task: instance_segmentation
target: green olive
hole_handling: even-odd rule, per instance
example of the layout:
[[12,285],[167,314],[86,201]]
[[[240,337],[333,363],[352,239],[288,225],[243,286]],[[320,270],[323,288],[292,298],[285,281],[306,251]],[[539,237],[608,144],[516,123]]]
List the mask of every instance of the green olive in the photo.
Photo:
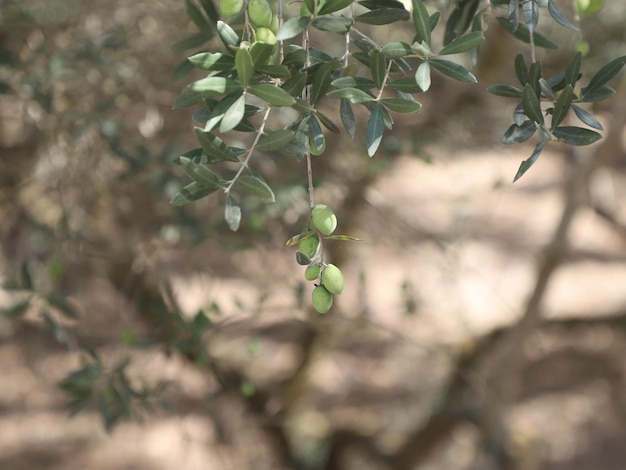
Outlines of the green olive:
[[332,210],[327,206],[323,204],[317,204],[312,211],[312,220],[314,225],[322,234],[327,235],[331,235],[337,227],[337,220],[336,216]]
[[260,27],[267,27],[271,26],[273,14],[271,6],[267,0],[250,0],[248,4],[248,11],[249,17],[251,21],[255,26]]
[[313,306],[318,313],[323,314],[329,311],[332,306],[333,302],[333,296],[325,287],[320,285],[314,288],[312,294],[312,302]]
[[317,264],[310,264],[306,269],[304,275],[306,280],[311,281],[315,280],[319,278],[321,269],[319,265]]
[[219,4],[220,10],[223,16],[227,17],[231,17],[235,16],[240,13],[242,9],[244,1],[242,0],[221,0]]
[[273,33],[271,29],[264,27],[260,27],[256,29],[256,37],[257,41],[263,43],[271,45],[276,45],[277,41],[275,34]]
[[312,258],[317,254],[321,246],[319,238],[316,232],[312,234],[312,235],[306,238],[299,243],[299,250],[307,255]]
[[334,294],[339,294],[343,291],[344,285],[344,278],[343,274],[338,267],[332,264],[328,264],[322,272],[321,277],[323,286],[330,292]]

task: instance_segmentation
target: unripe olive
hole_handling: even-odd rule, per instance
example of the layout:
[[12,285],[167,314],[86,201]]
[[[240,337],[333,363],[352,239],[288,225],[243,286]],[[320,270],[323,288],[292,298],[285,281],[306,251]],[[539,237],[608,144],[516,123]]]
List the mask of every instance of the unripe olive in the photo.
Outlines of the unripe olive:
[[271,25],[273,14],[272,9],[270,5],[267,0],[250,0],[248,4],[248,13],[251,21],[255,26],[260,27],[268,27]]
[[310,264],[306,269],[304,275],[306,280],[311,281],[315,280],[319,278],[321,269],[319,265],[317,264]]
[[259,42],[271,45],[276,45],[277,41],[275,34],[268,28],[264,27],[260,27],[256,29],[256,38]]
[[333,295],[323,286],[322,285],[314,287],[312,294],[312,304],[316,311],[321,314],[328,312],[332,306],[333,302]]
[[330,292],[334,294],[341,294],[344,287],[344,278],[343,274],[338,267],[332,264],[328,264],[322,272],[321,277],[323,286]]
[[222,15],[226,17],[231,17],[235,16],[241,12],[243,5],[243,0],[221,0],[219,4]]
[[336,216],[332,210],[327,206],[323,204],[317,204],[312,210],[312,220],[314,225],[322,234],[327,235],[331,235],[337,227],[337,220]]
[[307,255],[312,258],[318,253],[321,244],[317,233],[313,233],[312,235],[306,238],[299,243],[299,250]]

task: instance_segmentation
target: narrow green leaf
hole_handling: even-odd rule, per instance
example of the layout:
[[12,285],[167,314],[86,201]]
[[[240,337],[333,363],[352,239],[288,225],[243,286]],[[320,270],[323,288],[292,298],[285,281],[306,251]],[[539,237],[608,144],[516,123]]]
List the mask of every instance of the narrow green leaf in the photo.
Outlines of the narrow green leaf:
[[474,31],[459,37],[443,48],[439,53],[440,55],[455,54],[461,53],[477,47],[481,45],[485,38],[481,31]]
[[193,201],[198,200],[218,190],[219,188],[214,186],[212,187],[203,186],[194,181],[187,185],[174,195],[170,201],[171,204],[177,206],[181,206]]
[[326,147],[326,143],[323,131],[318,120],[315,115],[311,115],[309,122],[309,140],[310,150],[313,155],[321,155],[324,151]]
[[380,104],[374,104],[371,115],[368,121],[366,133],[366,143],[368,156],[371,157],[375,154],[382,140],[384,129],[384,121],[382,107]]
[[318,13],[318,15],[326,15],[343,9],[347,7],[352,4],[354,0],[326,0],[326,1],[321,8]]
[[601,87],[591,90],[583,87],[582,94],[583,92],[582,101],[585,102],[596,102],[604,100],[612,96],[616,92],[613,88],[606,86],[601,86]]
[[413,14],[412,12],[414,26],[415,26],[417,42],[423,42],[430,46],[431,44],[431,26],[429,14],[426,8],[421,0],[412,0]]
[[539,86],[543,94],[547,97],[552,100],[556,100],[556,96],[552,88],[547,80],[542,77],[542,78],[539,79]]
[[538,7],[537,0],[524,0],[522,3],[522,9],[525,23],[531,33],[535,31],[537,25],[539,20],[539,12]]
[[[530,43],[530,33],[527,26],[520,23],[515,31],[507,18],[497,17],[498,22],[502,25],[502,27],[518,39],[526,43]],[[558,45],[539,33],[534,32],[534,42],[537,47],[552,49],[557,49]]]
[[203,9],[210,20],[215,23],[219,20],[219,15],[216,8],[212,1],[213,0],[200,0],[200,3]]
[[259,140],[255,148],[260,151],[274,151],[279,150],[286,146],[295,136],[295,132],[289,129],[285,129],[276,131],[269,134],[263,135]]
[[20,316],[26,312],[30,306],[31,298],[25,299],[14,304],[8,307],[0,309],[0,313],[5,317],[10,319],[12,318],[16,318]]
[[524,109],[525,114],[533,121],[542,124],[544,123],[544,117],[542,113],[540,102],[535,92],[530,84],[526,84],[522,96],[522,102]]
[[539,82],[543,75],[543,69],[541,60],[531,64],[529,68],[528,80],[527,84],[531,86],[537,97],[539,98],[541,92],[541,88]]
[[597,90],[613,78],[619,73],[626,63],[626,55],[612,61],[600,69],[593,77],[588,85],[585,89],[585,94]]
[[519,168],[517,173],[514,178],[513,182],[515,182],[524,175],[537,160],[541,153],[547,141],[543,141],[538,143],[529,159],[523,161]]
[[429,24],[431,32],[435,29],[438,24],[441,17],[441,13],[438,11],[429,16]]
[[314,19],[311,24],[314,27],[319,30],[331,32],[339,34],[344,34],[350,31],[350,29],[353,23],[351,19],[343,17],[323,16]]
[[[268,66],[269,61],[275,50],[275,46],[273,45],[256,41],[250,46],[249,53],[252,60],[253,69],[257,70],[262,67]],[[283,67],[278,65],[274,64],[270,67],[277,67],[281,68]],[[287,68],[286,76],[289,76]]]
[[475,76],[464,67],[457,63],[442,59],[434,59],[429,59],[430,66],[431,65],[440,72],[458,81],[468,83],[477,83]]
[[386,72],[386,61],[383,54],[377,49],[373,49],[370,54],[370,67],[372,78],[376,85],[380,89],[383,85],[384,81]]
[[220,138],[209,132],[204,131],[202,128],[194,127],[194,134],[201,146],[205,154],[209,157],[207,163],[224,162],[222,161],[240,162],[236,155],[230,149]]
[[294,246],[299,244],[302,241],[312,236],[317,233],[313,231],[305,231],[290,238],[285,244],[286,247]]
[[416,81],[415,77],[404,77],[393,81],[389,81],[389,85],[393,90],[405,93],[418,93],[423,91]]
[[337,88],[357,88],[361,90],[366,90],[374,88],[377,86],[374,81],[364,77],[356,76],[349,76],[336,79],[331,82],[331,85]]
[[562,92],[555,104],[552,116],[551,126],[551,130],[556,129],[563,121],[567,115],[572,104],[574,96],[573,89],[572,85],[568,85]]
[[534,134],[536,130],[536,126],[534,122],[527,119],[522,125],[512,124],[507,130],[504,135],[502,140],[503,144],[516,144],[524,142],[531,138]]
[[554,0],[549,0],[548,5],[548,9],[550,14],[555,21],[561,25],[567,28],[574,30],[578,30],[578,28],[571,23],[561,12],[558,8]]
[[212,38],[211,36],[204,33],[198,33],[187,37],[179,41],[172,46],[172,49],[174,52],[181,53],[187,50],[197,48],[203,45]]
[[194,82],[189,85],[189,89],[200,93],[204,93],[210,96],[217,96],[230,94],[241,90],[241,85],[235,80],[223,77],[212,76]]
[[461,35],[470,27],[475,16],[480,0],[464,0],[456,2],[458,6],[453,10],[448,19],[444,36],[444,45],[448,44]]
[[239,186],[251,195],[256,196],[264,202],[271,203],[275,202],[275,196],[271,188],[259,177],[251,175],[242,175],[235,181]]
[[522,90],[513,86],[506,84],[498,84],[488,87],[487,90],[488,92],[498,96],[504,97],[521,98],[522,94]]
[[172,109],[178,109],[187,108],[191,106],[202,103],[202,94],[192,90],[187,89],[180,95],[172,107]]
[[248,87],[248,91],[252,94],[259,97],[273,106],[290,106],[295,104],[295,98],[283,89],[275,85],[267,83],[262,83],[260,84],[252,85]]
[[573,126],[564,126],[556,128],[553,132],[554,136],[558,138],[561,141],[567,144],[579,146],[589,145],[595,142],[601,138],[601,134],[591,130]]
[[566,68],[565,77],[565,82],[573,86],[574,87],[580,76],[580,72],[582,61],[582,54],[578,51],[572,58],[569,62]]
[[323,62],[315,72],[312,78],[313,82],[311,88],[311,103],[315,104],[324,96],[330,85],[334,71],[342,67],[338,60],[331,60],[327,62]]
[[353,139],[355,135],[355,127],[356,121],[355,116],[349,101],[346,99],[342,99],[340,102],[340,116],[345,129],[350,138]]
[[211,71],[229,71],[235,66],[232,56],[220,53],[205,53],[196,54],[189,57],[188,61],[195,66],[201,69]]
[[335,235],[326,236],[323,238],[329,240],[346,241],[362,241],[361,239],[351,236],[339,234]]
[[265,65],[255,66],[255,70],[260,73],[265,74],[273,78],[288,79],[291,75],[289,68],[283,65],[271,64]]
[[197,164],[185,157],[180,157],[181,164],[183,165],[186,172],[193,180],[203,187],[209,187],[218,189],[222,187],[222,184],[218,176],[212,171],[202,164]]
[[424,62],[420,64],[416,70],[415,77],[415,81],[420,90],[425,92],[430,88],[431,84],[431,73],[430,66],[428,61],[424,61]]
[[241,219],[241,209],[237,201],[229,194],[226,198],[225,205],[225,210],[224,217],[227,224],[231,231],[237,231],[240,225]]
[[239,48],[235,55],[235,65],[237,72],[237,74],[243,88],[246,89],[248,86],[252,77],[254,70],[254,66],[252,58],[249,51],[243,48]]
[[298,72],[292,77],[283,83],[282,88],[288,93],[292,96],[296,97],[301,95],[303,90],[306,85],[308,76],[306,72]]
[[326,95],[331,98],[348,99],[353,104],[375,101],[374,97],[362,90],[354,88],[341,88],[330,92]]
[[199,163],[205,151],[201,148],[194,148],[183,153],[172,160],[172,163],[176,165],[182,165],[181,157],[189,159],[195,162],[195,163]]
[[41,314],[47,327],[52,331],[54,335],[57,342],[64,344],[68,342],[68,336],[66,330],[58,323],[53,319],[47,311],[43,311]]
[[303,252],[298,250],[296,253],[296,260],[298,264],[302,266],[306,266],[310,264],[311,263],[311,259],[307,254]]
[[330,118],[319,111],[315,110],[315,115],[322,125],[326,128],[332,132],[337,134],[340,133],[339,127],[333,122]]
[[590,113],[575,104],[572,106],[577,117],[585,124],[591,127],[599,130],[603,130],[603,127],[599,121]]
[[422,105],[418,102],[410,100],[397,98],[386,98],[381,100],[382,104],[392,111],[399,113],[415,113],[419,111]]
[[194,67],[187,59],[178,65],[174,70],[171,77],[171,82],[176,82],[186,77],[193,71]]
[[[527,116],[524,112],[522,103],[520,101],[515,108],[513,113],[513,117],[514,123],[518,125],[518,126],[522,126],[527,120]],[[521,91],[520,93],[520,98],[521,96]]]
[[245,110],[245,96],[241,95],[228,109],[224,114],[221,120],[220,125],[220,132],[224,133],[229,131],[236,127],[242,120],[244,116]]
[[[528,83],[528,68],[526,64],[524,56],[522,53],[518,53],[515,58],[515,69],[517,77],[521,85],[524,86]],[[521,95],[521,89],[520,91],[520,97]]]
[[68,301],[65,297],[59,294],[55,293],[51,293],[47,295],[46,294],[45,299],[49,306],[53,307],[56,310],[63,315],[68,318],[75,319],[79,317],[75,309]]
[[33,279],[30,270],[29,263],[25,261],[21,263],[20,270],[20,285],[23,290],[32,290],[34,286]]
[[385,25],[404,20],[408,20],[410,16],[409,12],[403,9],[391,8],[378,8],[378,9],[365,13],[355,17],[355,20],[362,23],[373,25]]
[[388,43],[382,47],[381,51],[385,58],[390,59],[395,59],[404,57],[413,53],[413,52],[409,44],[403,42],[395,41]]
[[222,21],[217,21],[217,27],[218,33],[224,45],[226,46],[227,50],[232,52],[234,49],[238,47],[241,40],[235,31],[226,23]]
[[405,6],[401,1],[393,0],[361,0],[357,3],[362,6],[370,10],[375,10],[383,8],[389,8],[396,9],[405,10]]
[[281,41],[285,40],[290,39],[302,33],[311,20],[311,16],[300,16],[288,19],[282,26],[279,30],[276,35],[277,40]]
[[185,5],[187,14],[189,17],[200,30],[201,31],[206,34],[212,34],[213,32],[210,24],[196,5],[191,2],[191,0],[185,0]]

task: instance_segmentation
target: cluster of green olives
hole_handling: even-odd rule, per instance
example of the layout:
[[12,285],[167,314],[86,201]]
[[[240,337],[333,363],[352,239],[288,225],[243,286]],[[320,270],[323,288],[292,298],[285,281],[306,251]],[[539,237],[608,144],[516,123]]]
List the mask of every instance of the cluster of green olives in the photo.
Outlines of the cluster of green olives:
[[[262,43],[273,45],[277,44],[275,33],[278,27],[278,18],[274,13],[268,0],[249,0],[247,3],[247,9],[248,17],[255,29],[256,40]],[[244,0],[220,0],[220,10],[223,16],[228,17],[233,17],[237,15],[242,11],[244,4]]]
[[314,288],[312,294],[312,304],[316,311],[322,314],[329,311],[333,303],[333,295],[342,293],[344,286],[344,276],[340,269],[333,264],[326,264],[321,261],[321,244],[320,235],[331,235],[337,227],[337,218],[333,211],[327,206],[323,204],[318,204],[312,209],[311,218],[311,229],[300,238],[296,259],[299,264],[307,266],[304,275],[306,280],[311,281],[322,280]]

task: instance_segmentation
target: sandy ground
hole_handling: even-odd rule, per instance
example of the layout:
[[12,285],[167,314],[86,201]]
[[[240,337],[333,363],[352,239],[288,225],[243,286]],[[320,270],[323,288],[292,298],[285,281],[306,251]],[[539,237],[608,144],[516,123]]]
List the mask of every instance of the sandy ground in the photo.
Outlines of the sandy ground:
[[[534,169],[517,184],[509,184],[521,156],[498,149],[486,152],[446,157],[429,164],[413,156],[401,156],[367,192],[354,235],[364,241],[345,245],[347,287],[329,316],[336,316],[336,330],[311,375],[311,388],[296,415],[296,428],[305,429],[315,420],[381,432],[381,442],[392,448],[412,423],[424,418],[437,399],[449,372],[451,352],[465,341],[517,319],[534,282],[537,258],[553,233],[563,205],[560,186],[566,172],[564,158],[548,151]],[[104,347],[104,357],[133,356],[132,373],[152,380],[169,379],[176,384],[167,393],[172,407],[145,414],[143,423],[122,424],[108,436],[93,412],[69,419],[56,383],[78,363],[77,354],[61,347],[34,325],[17,328],[4,321],[0,352],[0,468],[9,470],[134,469],[209,469],[274,468],[262,436],[246,422],[250,419],[237,403],[222,397],[211,402],[209,397],[215,386],[205,374],[175,355],[168,357],[148,351],[131,351],[113,343]],[[626,420],[611,379],[592,365],[571,372],[571,381],[544,386],[547,379],[568,373],[571,364],[566,360],[539,371],[527,384],[537,390],[511,408],[510,424],[521,442],[532,443],[529,468],[593,469],[593,458],[602,455],[603,469],[619,469],[626,458],[621,447]],[[260,256],[262,265],[282,256],[280,289],[266,291],[263,272],[252,272],[248,278],[216,278],[205,274],[172,279],[181,307],[190,313],[214,301],[223,309],[208,345],[212,354],[236,364],[260,385],[294,369],[298,355],[297,345],[274,341],[260,332],[263,325],[303,318],[303,313],[295,307],[293,294],[300,269],[282,247],[269,248],[261,255],[252,251],[240,253],[241,259]],[[626,260],[623,238],[589,209],[579,211],[570,236],[571,256],[553,277],[544,304],[546,317],[584,317],[622,312],[626,306]],[[602,329],[560,341],[537,339],[536,352],[567,346],[575,363],[577,352],[590,350],[619,357],[624,349],[624,338]],[[424,469],[474,469],[476,433],[470,426],[460,428]],[[125,316],[123,303],[104,288],[96,288],[76,301],[100,317],[98,324],[120,325]],[[225,414],[232,429],[238,430],[226,444],[219,438],[215,415]],[[252,308],[260,295],[269,294],[261,309]],[[624,373],[622,360],[616,361],[617,374]],[[363,468],[356,455],[350,468]],[[407,300],[415,304],[415,312],[406,311]],[[366,344],[361,352],[348,350]]]

